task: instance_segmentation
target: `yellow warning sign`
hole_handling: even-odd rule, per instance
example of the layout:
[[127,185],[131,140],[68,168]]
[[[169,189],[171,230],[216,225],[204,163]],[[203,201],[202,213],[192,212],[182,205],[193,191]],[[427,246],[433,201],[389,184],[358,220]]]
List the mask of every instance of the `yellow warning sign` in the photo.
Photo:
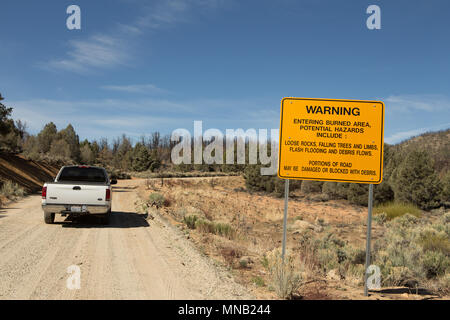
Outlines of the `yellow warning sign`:
[[303,98],[283,98],[281,105],[278,176],[285,179],[318,180],[378,184],[382,182],[383,154],[384,103],[379,101],[340,100]]

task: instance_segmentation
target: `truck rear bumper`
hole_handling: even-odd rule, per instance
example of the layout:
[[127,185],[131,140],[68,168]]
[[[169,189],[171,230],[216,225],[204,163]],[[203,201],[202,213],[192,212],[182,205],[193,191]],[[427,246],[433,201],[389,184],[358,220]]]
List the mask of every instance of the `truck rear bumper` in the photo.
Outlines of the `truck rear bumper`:
[[82,207],[82,211],[72,211],[71,209],[72,205],[58,204],[42,204],[42,208],[44,212],[51,213],[55,213],[59,214],[63,213],[68,214],[107,214],[111,207],[110,205],[83,205]]

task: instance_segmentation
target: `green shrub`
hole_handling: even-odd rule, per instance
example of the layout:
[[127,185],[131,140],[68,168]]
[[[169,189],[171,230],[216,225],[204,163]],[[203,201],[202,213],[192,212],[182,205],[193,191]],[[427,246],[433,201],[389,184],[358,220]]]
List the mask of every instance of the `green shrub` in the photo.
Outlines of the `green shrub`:
[[441,223],[444,224],[450,224],[450,212],[447,212],[443,214],[441,218]]
[[198,219],[199,218],[195,215],[187,215],[183,217],[183,221],[187,226],[190,229],[195,229],[196,227],[196,223]]
[[449,171],[443,176],[442,181],[442,189],[441,198],[442,202],[448,204],[446,205],[450,205],[450,171]]
[[329,199],[347,199],[348,188],[350,184],[348,183],[327,182],[324,182],[323,186],[322,187],[322,193],[326,194],[327,195]]
[[246,260],[240,260],[239,263],[240,268],[243,268],[244,269],[248,267],[248,261]]
[[333,234],[329,233],[324,236],[325,237],[320,238],[316,244],[318,248],[317,253],[317,257],[320,269],[325,273],[333,269],[337,269],[344,273],[350,261],[350,252],[354,249],[348,246],[347,247],[347,243],[337,238]]
[[144,201],[140,200],[139,200],[134,203],[135,205],[135,209],[137,213],[143,214],[148,213],[148,203]]
[[421,217],[421,210],[412,204],[403,203],[395,202],[394,202],[384,204],[376,206],[375,205],[374,212],[375,215],[385,214],[387,220],[391,220],[397,217],[399,217],[409,213],[410,214],[416,217]]
[[340,273],[345,273],[346,270],[352,259],[357,261],[356,250],[349,246],[348,246],[346,242],[339,239],[331,233],[327,233],[321,237],[317,237],[312,233],[306,232],[301,235],[300,242],[302,254],[301,254],[303,262],[310,267],[321,272],[325,273],[333,269],[339,269]]
[[[277,197],[282,197],[284,196],[285,188],[285,180],[281,179],[277,177],[273,177],[272,182],[273,180],[273,194]],[[292,191],[298,188],[297,184],[298,185],[302,183],[301,182],[294,180],[290,180],[289,190]]]
[[386,224],[387,229],[384,235],[375,242],[372,262],[380,267],[382,276],[382,285],[387,286],[410,285],[422,283],[431,274],[432,266],[434,265],[431,259],[429,263],[430,267],[425,265],[424,258],[427,251],[422,247],[420,239],[422,234],[424,234],[424,226],[417,217],[408,213],[393,219]]
[[377,222],[382,225],[387,221],[387,214],[384,212],[380,212],[382,213],[377,213],[373,216],[373,220]]
[[154,161],[151,154],[149,150],[146,146],[139,142],[135,145],[133,152],[132,150],[131,161],[132,165],[131,166],[134,171],[140,172],[148,170],[153,161]]
[[388,226],[391,230],[396,229],[398,233],[399,232],[412,232],[414,228],[418,226],[419,222],[419,218],[409,213],[407,213],[390,221],[389,220]]
[[272,192],[271,187],[272,176],[265,176],[261,175],[260,171],[261,167],[260,165],[250,165],[245,168],[244,173],[244,177],[246,186],[248,190],[253,191],[261,191]]
[[301,184],[301,191],[306,194],[311,193],[318,193],[322,191],[322,185],[325,183],[321,181],[317,181],[303,180]]
[[440,200],[442,187],[433,167],[433,163],[426,151],[411,151],[402,162],[397,170],[394,181],[395,185],[395,197],[396,201],[403,202],[412,203],[425,210],[431,209],[440,206]]
[[252,281],[256,286],[260,287],[264,287],[265,285],[264,279],[263,278],[259,276],[255,276],[252,280]]
[[394,191],[393,190],[391,186],[387,181],[383,181],[383,182],[379,184],[374,186],[374,203],[377,204],[381,204],[388,203],[394,201],[395,197]]
[[4,196],[9,199],[13,199],[17,197],[23,197],[26,193],[23,187],[22,187],[15,182],[9,181],[11,180],[6,180],[2,185],[0,189],[0,193]]
[[269,268],[269,263],[268,259],[266,255],[264,255],[261,261],[262,266],[267,269]]
[[113,168],[107,168],[108,173],[111,179],[131,179],[131,176],[127,173],[121,170]]
[[353,249],[350,253],[349,257],[352,264],[363,264],[365,263],[366,255],[366,251],[362,249]]
[[159,193],[155,192],[149,195],[149,204],[150,206],[154,206],[157,208],[163,207],[166,201],[163,195]]
[[449,267],[450,265],[450,259],[448,255],[446,255],[440,251],[426,251],[422,259],[423,267],[426,273],[427,278],[432,278],[438,276],[444,275]]
[[228,224],[219,222],[220,223],[215,223],[205,219],[195,219],[194,224],[194,228],[201,232],[206,233],[210,233],[226,237],[233,237],[235,232],[233,228]]
[[270,285],[275,291],[280,298],[284,299],[288,299],[292,297],[301,285],[302,278],[300,274],[296,270],[294,263],[294,258],[288,253],[286,253],[284,263],[281,256],[281,250],[276,249],[267,255],[271,282]]
[[[243,177],[244,177],[247,190],[252,191],[261,191],[272,194],[278,197],[282,197],[284,194],[285,180],[281,179],[276,176],[271,176],[261,175],[260,170],[262,166],[260,165],[249,165],[245,168]],[[300,188],[302,182],[299,180],[290,180],[290,184],[289,188],[290,192]]]
[[339,266],[338,257],[336,248],[322,248],[318,250],[317,255],[319,263],[321,268],[325,273],[333,269],[337,269]]
[[[368,206],[369,184],[359,184],[351,183],[347,189],[347,198],[349,201],[351,203],[359,205]],[[384,181],[380,184],[374,186],[374,192],[373,196],[374,200],[374,204],[380,204],[392,201],[394,200],[394,193],[390,185]]]
[[196,229],[201,232],[206,233],[213,233],[215,232],[214,223],[209,221],[205,219],[199,219],[195,221],[195,229]]
[[215,234],[227,237],[232,237],[234,232],[233,228],[228,224],[226,223],[216,223],[214,226],[214,232]]
[[408,267],[402,266],[393,266],[389,264],[386,266],[381,268],[382,272],[382,285],[387,286],[404,286],[410,283],[416,283],[416,276]]
[[442,253],[445,255],[450,256],[450,240],[445,233],[441,233],[428,229],[420,234],[418,242],[422,247],[425,251],[437,251]]
[[437,277],[432,285],[432,290],[441,294],[442,295],[446,295],[450,294],[450,272],[446,272],[443,276]]
[[361,184],[351,183],[348,189],[347,198],[350,203],[365,206],[369,205],[368,204],[368,189],[369,189],[368,185],[364,184]]

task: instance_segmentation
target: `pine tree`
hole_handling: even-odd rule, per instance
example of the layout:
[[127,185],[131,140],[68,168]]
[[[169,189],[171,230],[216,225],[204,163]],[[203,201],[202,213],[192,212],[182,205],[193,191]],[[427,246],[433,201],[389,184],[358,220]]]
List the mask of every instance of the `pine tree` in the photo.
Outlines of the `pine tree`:
[[413,203],[421,208],[426,210],[434,208],[440,205],[440,199],[442,187],[440,182],[435,172],[432,161],[425,151],[411,151],[406,157],[397,170],[395,184],[395,198],[400,201]]
[[444,176],[442,179],[442,193],[441,198],[442,202],[446,204],[448,206],[450,203],[450,171],[448,171]]
[[80,149],[81,149],[80,152],[81,161],[83,164],[92,165],[95,163],[95,158],[89,143],[87,144],[83,144]]
[[65,141],[68,146],[69,152],[69,158],[70,158],[75,161],[79,161],[80,159],[80,153],[79,138],[71,124],[69,124],[65,129],[58,132],[58,138],[64,141]]
[[44,127],[37,136],[38,140],[39,150],[40,153],[48,153],[50,150],[52,142],[56,139],[57,135],[57,130],[56,125],[52,122],[48,123]]
[[[6,106],[0,102],[0,135],[4,135],[10,132],[11,127],[10,125],[9,116],[11,115],[12,109],[12,108]],[[4,100],[0,93],[0,101]]]
[[136,143],[135,147],[133,151],[132,165],[132,169],[139,172],[148,170],[152,162],[151,154],[150,153],[147,147],[140,143]]
[[[15,152],[20,150],[20,146],[21,140],[20,133],[10,116],[13,109],[11,107],[7,107],[0,102],[0,144],[0,148],[8,152]],[[0,93],[0,101],[4,99]]]

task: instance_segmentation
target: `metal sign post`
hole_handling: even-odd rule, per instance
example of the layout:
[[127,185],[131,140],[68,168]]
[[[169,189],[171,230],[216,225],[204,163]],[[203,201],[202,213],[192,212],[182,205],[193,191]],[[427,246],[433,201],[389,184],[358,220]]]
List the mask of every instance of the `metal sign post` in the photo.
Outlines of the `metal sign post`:
[[289,179],[285,179],[285,195],[284,212],[283,231],[282,251],[282,260],[284,264],[285,251],[286,249],[286,243],[287,215],[288,206],[289,188]]
[[373,184],[370,184],[369,187],[368,209],[367,229],[366,248],[365,274],[364,281],[364,295],[368,297],[368,282],[367,284],[368,276],[368,269],[370,265],[370,261],[371,239],[371,226],[372,218],[373,196]]

